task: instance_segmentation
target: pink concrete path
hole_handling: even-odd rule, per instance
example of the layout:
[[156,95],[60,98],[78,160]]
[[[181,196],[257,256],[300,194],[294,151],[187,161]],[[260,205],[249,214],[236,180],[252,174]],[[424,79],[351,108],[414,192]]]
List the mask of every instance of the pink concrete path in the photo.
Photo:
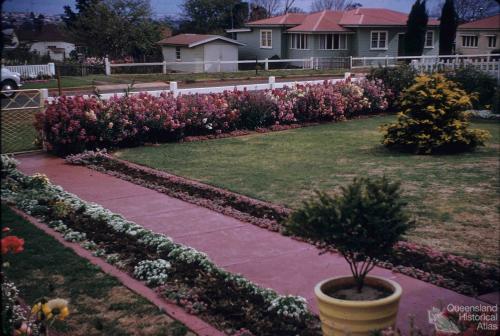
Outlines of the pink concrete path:
[[[218,265],[232,272],[239,273],[262,286],[272,288],[282,294],[291,294],[305,297],[313,311],[318,312],[313,292],[315,284],[328,277],[350,273],[348,266],[341,256],[334,254],[319,255],[315,247],[215,212],[168,196],[111,176],[94,171],[84,167],[67,165],[61,159],[42,154],[18,156],[21,163],[20,170],[27,174],[42,173],[46,174],[52,182],[88,201],[98,203],[114,212],[122,214],[126,218],[154,231],[168,235],[178,242],[185,244],[205,253]],[[397,281],[403,288],[398,327],[407,330],[409,313],[415,317],[416,325],[424,331],[430,332],[432,327],[428,322],[427,310],[434,306],[439,307],[450,304],[475,305],[487,303],[410,277],[381,268],[375,268],[372,274],[386,277]]]

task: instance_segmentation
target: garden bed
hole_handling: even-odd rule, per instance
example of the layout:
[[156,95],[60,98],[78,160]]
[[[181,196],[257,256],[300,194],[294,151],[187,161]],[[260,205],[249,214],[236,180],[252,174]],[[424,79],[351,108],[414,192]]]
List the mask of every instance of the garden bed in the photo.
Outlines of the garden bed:
[[[182,324],[174,320],[159,310],[156,306],[129,290],[114,278],[105,274],[95,267],[16,214],[7,206],[2,203],[2,227],[9,227],[12,233],[25,239],[25,248],[20,254],[3,256],[3,261],[9,261],[9,267],[3,267],[4,281],[13,282],[20,292],[26,316],[31,309],[27,303],[33,303],[42,297],[56,298],[57,297],[69,299],[70,316],[64,321],[55,321],[49,335],[63,335],[82,336],[102,334],[119,336],[136,335],[194,335]],[[8,304],[2,301],[2,305]]]
[[[278,231],[286,234],[283,226],[292,210],[288,208],[258,200],[199,182],[128,162],[100,152],[88,152],[83,154],[68,157],[66,160],[74,164],[82,164],[94,169],[131,182],[204,207],[214,210],[272,231]],[[386,256],[385,260],[381,261],[380,265],[404,274],[468,295],[479,295],[495,291],[498,287],[498,280],[500,276],[500,271],[498,267],[482,263],[449,253],[444,253],[422,245],[406,242],[401,242],[396,245],[394,254]]]
[[175,243],[169,238],[163,235],[154,233],[113,213],[95,204],[87,203],[55,186],[50,184],[44,176],[27,177],[15,170],[11,161],[2,160],[2,173],[4,177],[2,185],[2,198],[46,223],[64,236],[67,240],[80,243],[84,247],[93,251],[94,255],[100,256],[116,266],[155,287],[160,295],[184,307],[188,312],[196,314],[231,335],[246,329],[257,335],[320,335],[319,320],[307,310],[305,300],[291,296],[280,296],[271,290],[261,288],[240,276],[231,274],[218,267],[209,260],[206,255],[188,247]]

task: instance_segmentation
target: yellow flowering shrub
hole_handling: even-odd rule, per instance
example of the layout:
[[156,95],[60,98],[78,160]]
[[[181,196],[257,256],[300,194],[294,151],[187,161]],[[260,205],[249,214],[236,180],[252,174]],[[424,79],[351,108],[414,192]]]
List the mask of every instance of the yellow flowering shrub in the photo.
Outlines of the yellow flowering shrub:
[[451,153],[467,151],[483,144],[489,137],[489,132],[476,129],[470,129],[468,121],[469,116],[466,110],[472,108],[471,98],[455,83],[448,80],[441,74],[433,74],[432,76],[424,75],[417,76],[415,84],[403,92],[400,105],[403,111],[399,115],[396,123],[386,125],[382,127],[384,145],[398,150],[420,154],[445,153]]

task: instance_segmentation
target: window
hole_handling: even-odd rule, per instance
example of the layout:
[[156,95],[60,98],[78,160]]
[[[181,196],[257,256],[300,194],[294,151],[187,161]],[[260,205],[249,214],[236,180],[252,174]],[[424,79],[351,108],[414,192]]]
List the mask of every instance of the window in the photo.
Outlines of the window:
[[323,34],[319,35],[319,49],[326,50],[346,50],[347,48],[347,35],[345,34]]
[[491,36],[487,36],[488,40],[488,48],[496,48],[496,44],[497,36],[495,35],[489,35]]
[[272,30],[260,30],[260,48],[272,48]]
[[425,48],[433,48],[434,46],[434,32],[432,31],[427,31],[425,37]]
[[309,49],[308,46],[309,35],[305,34],[291,34],[290,37],[290,49]]
[[371,31],[371,49],[387,49],[387,38],[388,34],[387,31]]
[[472,35],[463,35],[462,38],[462,46],[464,47],[473,48],[477,48],[478,46],[478,36]]
[[181,49],[180,47],[176,47],[175,50],[176,60],[179,61],[181,60]]

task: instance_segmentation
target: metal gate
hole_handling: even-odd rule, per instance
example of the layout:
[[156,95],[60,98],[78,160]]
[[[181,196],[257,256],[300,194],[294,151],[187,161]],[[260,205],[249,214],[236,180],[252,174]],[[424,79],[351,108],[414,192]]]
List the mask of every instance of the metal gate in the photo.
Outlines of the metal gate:
[[1,105],[1,154],[32,151],[41,149],[41,145],[37,142],[37,133],[34,126],[35,119],[35,115],[44,108],[44,103],[47,96],[47,89],[30,89],[28,90],[14,90],[7,92],[2,92],[0,97]]

